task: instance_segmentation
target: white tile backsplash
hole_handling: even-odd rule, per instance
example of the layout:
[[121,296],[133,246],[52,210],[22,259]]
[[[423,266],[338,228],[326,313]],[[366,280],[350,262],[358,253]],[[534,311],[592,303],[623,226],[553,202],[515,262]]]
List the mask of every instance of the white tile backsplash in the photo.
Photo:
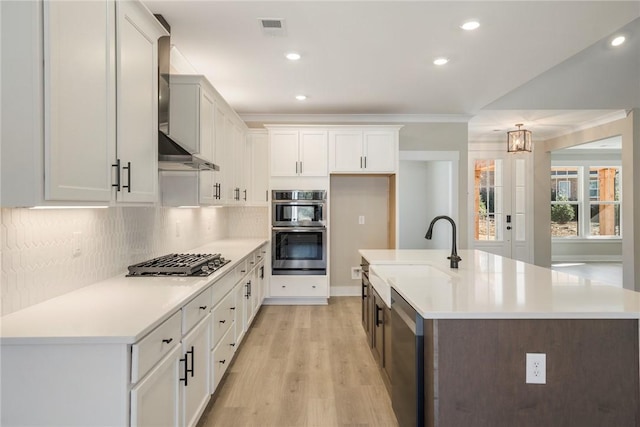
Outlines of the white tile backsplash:
[[55,210],[1,209],[0,281],[1,315],[7,314],[96,282],[125,272],[128,265],[168,253],[185,251],[219,239],[231,237],[268,237],[267,207],[237,207],[188,209],[148,207],[113,207],[106,209],[65,209]]

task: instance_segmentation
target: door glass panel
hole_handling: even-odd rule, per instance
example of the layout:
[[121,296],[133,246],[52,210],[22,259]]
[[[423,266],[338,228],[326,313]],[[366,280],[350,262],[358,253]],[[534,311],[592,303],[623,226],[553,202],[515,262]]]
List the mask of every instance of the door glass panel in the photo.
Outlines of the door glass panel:
[[474,172],[475,216],[474,220],[475,232],[475,240],[480,240],[491,241],[502,240],[501,225],[501,218],[503,211],[502,164],[502,160],[485,159],[481,160],[476,160],[474,164]]

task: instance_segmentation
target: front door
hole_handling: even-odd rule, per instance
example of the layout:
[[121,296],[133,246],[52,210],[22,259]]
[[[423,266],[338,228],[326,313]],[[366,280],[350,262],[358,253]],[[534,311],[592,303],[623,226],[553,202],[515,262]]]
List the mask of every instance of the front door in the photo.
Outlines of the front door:
[[531,164],[531,154],[515,154],[497,151],[469,151],[470,175],[469,189],[470,223],[470,240],[472,248],[481,250],[521,261],[530,262],[533,246],[531,213],[532,209],[532,190],[527,184],[532,177]]

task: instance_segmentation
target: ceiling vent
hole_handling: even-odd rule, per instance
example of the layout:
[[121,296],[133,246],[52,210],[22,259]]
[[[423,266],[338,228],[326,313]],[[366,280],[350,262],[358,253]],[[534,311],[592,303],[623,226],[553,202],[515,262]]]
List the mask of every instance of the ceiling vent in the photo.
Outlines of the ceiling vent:
[[267,35],[276,36],[286,36],[286,28],[284,19],[272,18],[259,18],[260,26],[263,33]]

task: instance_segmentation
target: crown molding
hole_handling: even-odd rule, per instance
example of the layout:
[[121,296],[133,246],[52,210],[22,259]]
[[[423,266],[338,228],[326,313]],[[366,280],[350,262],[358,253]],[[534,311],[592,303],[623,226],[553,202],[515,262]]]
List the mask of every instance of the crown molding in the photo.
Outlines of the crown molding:
[[320,123],[325,124],[329,123],[333,124],[338,123],[443,123],[467,123],[473,116],[469,115],[455,114],[239,114],[240,118],[246,122],[275,123]]

